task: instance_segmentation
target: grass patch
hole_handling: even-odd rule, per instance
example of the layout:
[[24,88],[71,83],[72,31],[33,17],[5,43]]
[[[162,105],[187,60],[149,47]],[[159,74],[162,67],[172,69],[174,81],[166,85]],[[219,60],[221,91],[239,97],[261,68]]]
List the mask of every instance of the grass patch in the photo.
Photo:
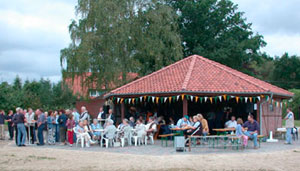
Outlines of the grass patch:
[[41,156],[29,155],[31,156],[27,156],[30,158],[40,160],[56,160],[56,158],[52,157]]
[[[300,127],[300,120],[295,120],[295,122],[294,123],[296,127]],[[285,126],[285,120],[282,120],[282,124],[284,128]]]

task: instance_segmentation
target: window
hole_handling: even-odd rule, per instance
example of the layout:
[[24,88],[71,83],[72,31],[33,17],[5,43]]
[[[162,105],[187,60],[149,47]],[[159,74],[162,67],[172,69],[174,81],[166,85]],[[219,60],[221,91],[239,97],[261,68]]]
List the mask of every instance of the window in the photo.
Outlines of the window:
[[89,90],[89,93],[90,97],[96,97],[100,96],[105,92],[101,91],[93,90]]

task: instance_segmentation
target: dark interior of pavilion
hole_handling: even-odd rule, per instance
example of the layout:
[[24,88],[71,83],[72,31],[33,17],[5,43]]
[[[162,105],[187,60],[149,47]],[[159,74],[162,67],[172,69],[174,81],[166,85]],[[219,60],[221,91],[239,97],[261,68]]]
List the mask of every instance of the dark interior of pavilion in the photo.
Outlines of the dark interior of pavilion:
[[[255,119],[257,115],[257,107],[255,103],[251,102],[246,103],[242,102],[237,103],[235,99],[229,99],[231,100],[215,103],[213,100],[212,104],[208,99],[206,102],[195,102],[188,101],[188,116],[193,116],[197,114],[201,113],[208,122],[210,130],[214,128],[223,128],[226,121],[230,120],[231,116],[235,116],[237,118],[242,118],[244,122],[247,120],[247,116],[250,114],[254,115]],[[168,103],[170,102],[160,103],[145,102],[134,104],[125,104],[125,118],[132,116],[136,119],[141,115],[146,121],[148,116],[163,116],[168,125],[170,116],[176,123],[179,119],[183,117],[183,100],[177,100],[179,101]],[[121,105],[117,104],[115,107],[116,113],[118,120],[121,120]]]

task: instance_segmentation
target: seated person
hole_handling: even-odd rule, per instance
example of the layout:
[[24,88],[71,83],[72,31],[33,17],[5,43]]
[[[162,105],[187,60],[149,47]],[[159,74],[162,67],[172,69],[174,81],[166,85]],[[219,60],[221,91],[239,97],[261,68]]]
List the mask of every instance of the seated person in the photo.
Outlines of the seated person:
[[182,128],[187,126],[190,125],[189,119],[188,115],[184,115],[184,117],[178,120],[177,124],[175,125],[179,128]]
[[159,125],[166,125],[166,123],[163,116],[159,116],[157,120]]
[[128,119],[123,119],[122,123],[122,127],[120,128],[119,137],[118,138],[124,137],[125,132],[125,128],[126,130],[129,126],[130,127]]
[[200,122],[201,122],[202,129],[202,133],[204,137],[205,136],[209,133],[209,129],[207,120],[204,118],[202,114],[197,114],[198,117]]
[[138,119],[136,123],[135,130],[136,128],[136,134],[137,132],[138,136],[141,135],[145,136],[146,134],[146,130],[145,132],[146,128],[145,126],[142,122],[142,120]]
[[152,135],[156,132],[157,126],[155,122],[153,117],[149,117],[149,120],[146,126],[145,125],[146,129],[146,134],[147,136]]
[[133,128],[134,128],[136,124],[135,125],[135,121],[134,117],[131,116],[129,119],[129,125]]
[[248,142],[248,136],[247,136],[244,134],[245,130],[242,126],[243,124],[243,120],[240,118],[237,119],[236,135],[236,136],[241,138],[243,141],[243,147],[246,147]]
[[85,132],[87,132],[90,136],[93,140],[95,137],[93,133],[93,131],[88,123],[87,119],[86,121],[85,119],[83,122]]
[[196,116],[193,116],[193,122],[194,124],[192,126],[188,125],[189,126],[185,127],[189,129],[184,132],[186,136],[187,135],[200,135],[198,136],[202,135],[202,130],[201,123],[198,117],[199,116],[194,115]]
[[231,120],[227,121],[225,124],[225,128],[236,128],[237,124],[235,116],[231,116]]
[[90,126],[91,130],[92,129],[94,137],[97,139],[99,139],[101,135],[101,132],[99,131],[94,131],[97,129],[102,129],[102,126],[99,124],[97,119],[93,119],[93,122]]
[[92,141],[90,136],[86,131],[85,133],[84,126],[84,125],[82,121],[79,121],[79,123],[76,127],[75,129],[77,133],[76,134],[77,138],[82,137],[83,137],[84,140],[86,144],[86,147],[90,147],[90,143],[94,144],[95,143],[97,142]]
[[104,130],[104,134],[103,132],[104,137],[109,139],[113,139],[115,138],[116,128],[113,124],[114,123],[113,120],[109,119],[108,118],[106,128]]
[[257,121],[255,119],[254,121],[253,115],[249,114],[248,117],[248,121],[243,124],[243,128],[247,128],[247,131],[243,133],[249,138],[253,139],[254,144],[254,148],[257,149],[258,147],[257,141],[257,137],[259,129],[259,125]]

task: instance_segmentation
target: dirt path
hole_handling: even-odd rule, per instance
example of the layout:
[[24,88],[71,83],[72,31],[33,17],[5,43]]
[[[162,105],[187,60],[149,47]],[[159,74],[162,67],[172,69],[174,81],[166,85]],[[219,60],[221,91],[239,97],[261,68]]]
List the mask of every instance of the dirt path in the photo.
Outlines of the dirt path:
[[124,154],[101,152],[95,152],[80,150],[70,150],[30,147],[25,147],[21,148],[8,145],[2,142],[0,150],[0,170],[51,170],[185,170],[263,170],[300,170],[299,166],[300,154],[300,148],[291,150],[261,153],[247,153],[217,154],[182,155],[155,156]]

